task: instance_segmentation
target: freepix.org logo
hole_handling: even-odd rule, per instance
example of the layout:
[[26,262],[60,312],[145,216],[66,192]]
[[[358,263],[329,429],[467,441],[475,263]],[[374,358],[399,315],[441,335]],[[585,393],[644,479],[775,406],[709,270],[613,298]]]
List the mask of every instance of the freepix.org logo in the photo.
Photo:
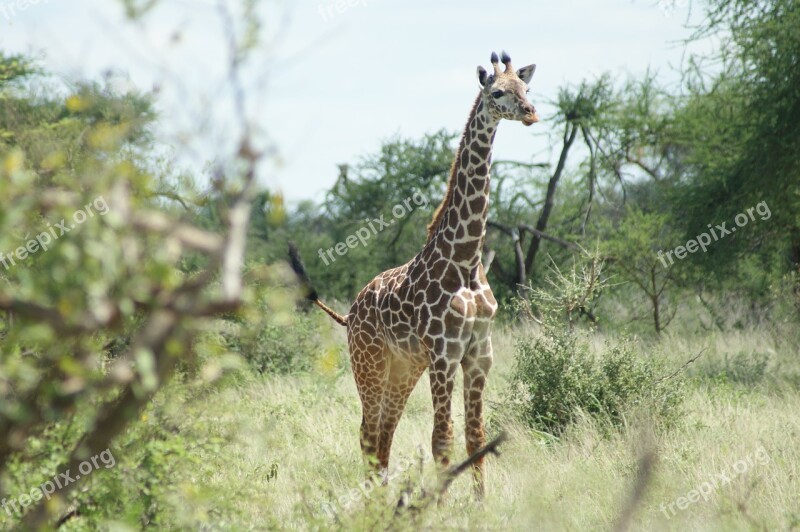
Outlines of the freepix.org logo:
[[4,498],[0,503],[0,507],[10,516],[19,517],[28,506],[45,498],[48,502],[57,491],[89,475],[95,470],[100,469],[101,464],[107,469],[114,467],[116,463],[115,457],[108,448],[98,454],[80,463],[78,467],[78,472],[72,474],[69,469],[44,482],[27,493],[8,499]]
[[753,207],[747,209],[746,213],[744,212],[737,214],[734,220],[735,225],[728,227],[727,222],[723,222],[712,228],[712,224],[708,224],[709,231],[696,236],[695,238],[688,241],[685,246],[679,246],[666,252],[660,250],[657,255],[665,269],[674,264],[673,253],[678,260],[682,260],[687,257],[687,253],[691,254],[701,250],[705,253],[711,244],[723,238],[736,232],[738,228],[742,228],[752,221],[756,221],[755,212],[759,215],[760,220],[765,221],[771,219],[771,211],[765,200]]
[[394,225],[397,220],[401,219],[409,214],[414,210],[414,206],[419,207],[427,207],[429,201],[427,197],[419,191],[415,191],[413,195],[407,198],[393,207],[391,212],[394,219],[385,220],[385,214],[374,220],[365,219],[366,224],[347,237],[341,242],[326,250],[320,248],[317,253],[326,266],[336,261],[335,253],[339,256],[344,256],[351,249],[356,248],[359,244],[366,246],[369,240],[385,229]]
[[103,216],[109,212],[109,207],[102,195],[73,213],[70,223],[64,219],[54,224],[47,223],[47,230],[40,233],[34,238],[27,240],[24,246],[20,246],[10,252],[0,252],[0,265],[6,270],[17,265],[17,261],[22,261],[40,251],[47,251],[55,240],[66,234],[96,214]]

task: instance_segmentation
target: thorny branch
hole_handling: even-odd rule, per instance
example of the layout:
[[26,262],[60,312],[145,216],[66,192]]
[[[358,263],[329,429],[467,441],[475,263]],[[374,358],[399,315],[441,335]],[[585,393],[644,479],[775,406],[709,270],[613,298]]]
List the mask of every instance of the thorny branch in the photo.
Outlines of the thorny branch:
[[436,501],[440,500],[443,495],[447,492],[449,486],[458,476],[467,471],[479,460],[490,454],[497,456],[501,455],[498,447],[508,439],[507,434],[503,431],[500,435],[460,463],[451,467],[441,474],[439,485],[436,490],[424,494],[419,503],[412,505],[408,505],[405,497],[400,499],[396,507],[395,517],[401,515],[401,510],[412,514],[416,514],[423,511]]

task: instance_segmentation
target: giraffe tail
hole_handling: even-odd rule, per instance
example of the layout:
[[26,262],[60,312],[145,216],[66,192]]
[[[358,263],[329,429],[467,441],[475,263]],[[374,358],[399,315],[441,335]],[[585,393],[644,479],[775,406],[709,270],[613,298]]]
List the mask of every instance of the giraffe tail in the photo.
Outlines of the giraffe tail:
[[302,285],[306,291],[306,299],[314,303],[338,323],[343,326],[347,326],[348,321],[347,316],[343,316],[339,314],[319,300],[318,294],[311,283],[297,249],[293,243],[289,241],[288,249],[290,264],[292,268],[301,281]]

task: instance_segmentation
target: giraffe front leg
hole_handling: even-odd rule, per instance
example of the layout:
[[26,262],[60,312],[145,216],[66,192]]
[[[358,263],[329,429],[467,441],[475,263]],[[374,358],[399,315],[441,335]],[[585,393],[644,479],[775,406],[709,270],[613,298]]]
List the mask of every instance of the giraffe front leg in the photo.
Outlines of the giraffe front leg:
[[432,454],[439,468],[441,473],[446,470],[449,465],[452,451],[453,435],[453,427],[451,405],[452,393],[454,386],[455,375],[457,364],[454,360],[449,360],[443,356],[432,362],[429,372],[434,415],[432,438]]
[[[483,417],[483,394],[485,385],[493,360],[491,337],[487,336],[481,340],[474,340],[467,354],[462,361],[462,367],[464,379],[465,432],[467,456],[470,456],[486,445]],[[485,493],[485,471],[484,458],[480,457],[472,466],[474,492],[477,499],[482,499]]]

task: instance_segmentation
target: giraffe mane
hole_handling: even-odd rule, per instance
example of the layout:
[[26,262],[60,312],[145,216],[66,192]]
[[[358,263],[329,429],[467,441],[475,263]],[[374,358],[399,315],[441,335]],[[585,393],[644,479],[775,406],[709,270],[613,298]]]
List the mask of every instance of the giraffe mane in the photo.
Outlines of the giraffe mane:
[[447,210],[447,207],[452,199],[458,174],[459,162],[463,150],[466,149],[466,138],[470,123],[476,115],[478,107],[482,99],[482,94],[479,94],[474,103],[465,127],[460,139],[450,171],[448,182],[447,190],[443,199],[437,208],[435,212],[432,220],[427,227],[427,237],[426,244],[432,240]]

